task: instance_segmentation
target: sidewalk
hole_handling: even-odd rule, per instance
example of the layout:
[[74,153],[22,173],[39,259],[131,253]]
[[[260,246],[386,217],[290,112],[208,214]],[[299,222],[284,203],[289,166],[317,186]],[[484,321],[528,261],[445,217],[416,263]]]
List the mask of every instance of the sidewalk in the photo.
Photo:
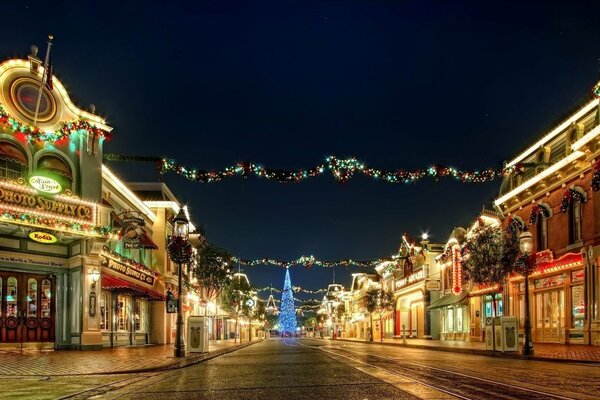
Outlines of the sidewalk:
[[600,363],[600,346],[559,344],[541,343],[534,343],[534,356],[525,356],[521,354],[521,349],[517,352],[510,352],[504,353],[496,351],[485,350],[485,342],[479,342],[450,341],[415,339],[406,339],[407,344],[403,344],[402,339],[385,339],[382,341],[366,342],[362,340],[349,338],[335,339],[337,341],[343,341],[367,343],[390,345],[413,348],[461,353],[510,358],[519,358],[533,360],[577,362],[588,363]]
[[132,347],[121,347],[96,351],[61,350],[39,351],[35,350],[13,351],[0,351],[0,376],[49,376],[95,374],[111,374],[145,372],[180,368],[233,351],[253,343],[257,343],[260,339],[250,342],[236,343],[232,340],[210,341],[208,353],[191,353],[184,358],[174,358],[173,353],[173,345],[151,345]]

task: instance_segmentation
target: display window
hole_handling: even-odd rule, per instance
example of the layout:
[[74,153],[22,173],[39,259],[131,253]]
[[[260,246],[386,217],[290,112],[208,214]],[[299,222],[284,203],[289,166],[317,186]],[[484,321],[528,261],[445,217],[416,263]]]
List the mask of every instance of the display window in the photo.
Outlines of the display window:
[[147,305],[147,301],[140,299],[135,299],[134,325],[135,331],[146,331],[146,325]]
[[104,291],[100,293],[99,305],[100,327],[101,330],[109,330],[110,327],[109,324],[110,319],[109,314],[110,307],[109,306],[109,295]]
[[119,295],[117,297],[116,311],[117,315],[117,330],[122,331],[129,331],[130,327],[131,298],[127,296]]
[[[486,295],[484,299],[484,317],[493,317],[493,303],[492,296]],[[503,305],[502,294],[498,294],[495,296],[496,302],[496,316],[503,316]]]
[[459,332],[463,332],[464,327],[463,326],[463,309],[464,308],[460,307],[456,309],[456,331]]
[[52,286],[50,280],[44,279],[41,286],[42,290],[41,291],[41,318],[51,318],[51,306],[52,290]]
[[6,307],[6,315],[9,317],[17,317],[17,302],[18,294],[17,277],[12,276],[7,279],[7,284]]
[[581,329],[584,325],[585,314],[584,291],[584,285],[578,285],[571,287],[572,303],[572,328],[577,328]]
[[454,332],[454,309],[449,307],[446,311],[446,331],[449,332]]

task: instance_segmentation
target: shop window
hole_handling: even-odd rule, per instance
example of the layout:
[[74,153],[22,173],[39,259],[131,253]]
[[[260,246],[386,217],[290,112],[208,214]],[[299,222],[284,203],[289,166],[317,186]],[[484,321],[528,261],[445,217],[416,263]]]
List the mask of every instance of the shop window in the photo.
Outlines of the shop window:
[[29,278],[27,282],[27,317],[37,317],[37,280],[33,278]]
[[146,323],[147,303],[145,300],[139,299],[135,299],[135,310],[134,317],[135,331],[146,331]]
[[519,326],[520,328],[524,328],[525,312],[524,295],[519,295],[518,298],[518,308],[519,312],[518,316]]
[[[485,295],[484,308],[484,317],[493,317],[493,310],[493,305],[492,296],[487,295],[486,297]],[[503,308],[502,295],[498,294],[494,297],[496,297],[496,315],[494,316],[502,316],[503,314]]]
[[117,318],[117,330],[124,331],[130,331],[130,298],[122,295],[118,295],[117,298],[116,308]]
[[452,308],[447,308],[446,313],[446,332],[454,332],[454,309]]
[[584,292],[584,285],[578,285],[571,288],[572,300],[572,328],[583,328],[584,322],[585,313]]
[[108,321],[110,321],[109,317],[108,312],[109,307],[107,307],[108,302],[107,301],[107,293],[103,291],[100,295],[99,305],[100,315],[100,329],[103,330],[108,330],[109,328]]
[[0,142],[0,178],[17,179],[26,175],[28,163],[25,154],[14,144],[7,142]]
[[49,154],[41,157],[38,162],[37,169],[45,171],[51,175],[61,183],[64,189],[72,189],[73,183],[73,176],[71,168],[68,163],[61,158],[55,155],[49,155]]
[[47,279],[42,280],[41,303],[41,318],[49,318],[51,315],[51,300],[52,296],[51,287],[51,282]]
[[18,291],[17,278],[12,276],[7,279],[7,288],[6,303],[7,311],[6,313],[9,318],[11,316],[16,317],[17,315],[17,301]]
[[463,319],[463,309],[462,307],[458,307],[456,310],[456,331],[459,332],[463,332],[464,328]]
[[548,229],[547,225],[547,218],[539,214],[537,224],[537,251],[541,251],[547,249],[548,245],[547,240],[548,240],[547,229]]
[[569,236],[570,244],[575,243],[582,240],[581,233],[581,203],[578,201],[572,200],[569,206]]

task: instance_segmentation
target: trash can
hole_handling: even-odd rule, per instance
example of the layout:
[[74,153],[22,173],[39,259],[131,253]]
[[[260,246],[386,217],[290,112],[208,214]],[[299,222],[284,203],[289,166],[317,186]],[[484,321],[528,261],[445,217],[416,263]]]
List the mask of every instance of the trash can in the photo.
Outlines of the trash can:
[[208,352],[209,348],[209,340],[208,336],[209,330],[209,322],[208,317],[200,316],[189,316],[188,321],[187,348],[189,353],[196,352],[201,353]]
[[494,350],[493,336],[493,332],[492,317],[486,317],[485,322],[484,330],[485,336],[485,349],[488,350]]
[[497,342],[496,350],[504,352],[518,351],[518,321],[516,316],[505,316],[497,318],[501,321],[496,327],[497,332],[496,335],[501,337],[501,342],[498,346],[498,339]]

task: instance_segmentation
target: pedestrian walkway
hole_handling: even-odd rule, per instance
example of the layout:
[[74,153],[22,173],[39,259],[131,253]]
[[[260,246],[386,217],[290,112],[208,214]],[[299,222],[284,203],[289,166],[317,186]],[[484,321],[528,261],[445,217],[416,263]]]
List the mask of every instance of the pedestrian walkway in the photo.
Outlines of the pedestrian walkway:
[[0,351],[0,376],[50,376],[92,374],[104,374],[127,373],[164,370],[184,367],[246,346],[257,341],[240,343],[232,340],[224,340],[220,341],[210,341],[208,353],[190,353],[186,358],[174,358],[173,353],[173,345],[151,345],[131,347],[122,347],[93,351],[61,350],[39,351],[35,350],[11,351]]
[[[508,352],[504,353],[500,352],[485,350],[485,342],[465,341],[451,341],[416,339],[406,339],[406,345],[400,337],[399,339],[384,339],[383,342],[379,341],[369,342],[374,343],[432,350],[501,357],[520,358],[554,361],[589,362],[595,362],[600,363],[600,346],[539,343],[534,343],[534,356],[530,357],[523,356],[520,348],[518,352]],[[334,340],[364,342],[363,340],[348,338]]]

